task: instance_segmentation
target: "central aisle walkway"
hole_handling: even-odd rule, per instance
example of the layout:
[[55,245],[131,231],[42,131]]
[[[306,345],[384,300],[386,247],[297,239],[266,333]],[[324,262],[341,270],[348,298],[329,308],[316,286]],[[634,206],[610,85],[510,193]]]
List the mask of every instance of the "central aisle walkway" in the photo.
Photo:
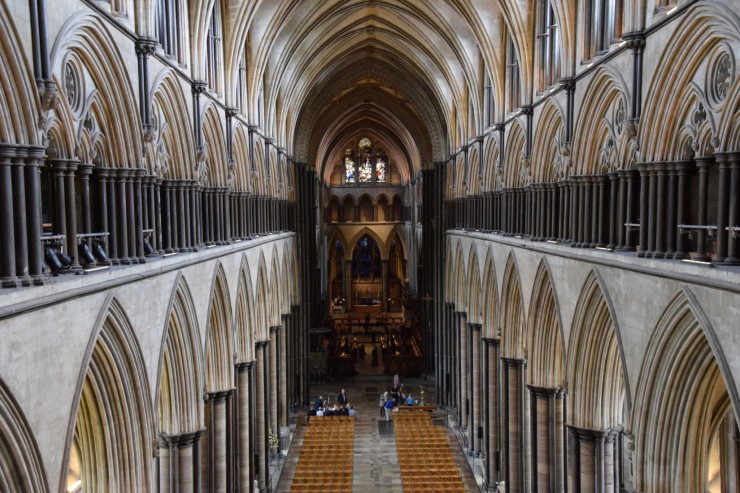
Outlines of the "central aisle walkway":
[[[392,423],[386,423],[385,418],[380,416],[378,401],[381,393],[392,385],[392,378],[379,373],[379,369],[370,368],[367,362],[365,372],[374,374],[357,376],[335,382],[329,385],[314,386],[311,393],[312,402],[320,395],[334,403],[342,387],[346,390],[350,402],[357,411],[355,431],[353,493],[402,493],[403,489]],[[305,425],[298,425],[276,492],[289,493],[306,429]],[[448,439],[453,456],[462,476],[466,491],[473,492],[479,491],[465,459],[451,430],[447,430]],[[427,401],[436,402],[432,383],[419,379],[401,379],[402,384],[411,390],[413,397],[418,398],[419,385],[424,385],[427,392]],[[441,426],[443,420],[437,420]]]

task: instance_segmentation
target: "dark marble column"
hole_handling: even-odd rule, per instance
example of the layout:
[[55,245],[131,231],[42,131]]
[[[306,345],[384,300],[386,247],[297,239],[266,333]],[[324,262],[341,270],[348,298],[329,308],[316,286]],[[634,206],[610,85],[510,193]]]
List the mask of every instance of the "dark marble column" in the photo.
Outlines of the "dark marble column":
[[675,225],[671,225],[674,229],[676,236],[675,250],[674,259],[680,259],[688,258],[687,236],[678,231],[677,225],[687,223],[688,219],[688,210],[690,190],[689,189],[690,174],[693,163],[690,161],[683,161],[676,164],[677,182],[677,196],[676,200],[677,204],[676,211]]
[[[625,175],[627,187],[626,222],[633,223],[640,219],[639,207],[641,207],[642,196],[641,191],[641,181],[638,181],[639,173],[635,170],[628,170]],[[621,225],[625,230],[625,242],[622,251],[632,251],[636,249],[636,245],[635,240],[638,235],[637,231],[627,230],[625,226]],[[643,228],[639,227],[639,235],[642,234]]]
[[33,284],[40,285],[44,282],[42,263],[43,249],[40,240],[42,232],[41,205],[42,201],[41,197],[40,172],[39,162],[44,157],[45,149],[41,147],[31,147],[25,168],[26,196],[26,208],[28,243],[28,272]]
[[618,244],[619,218],[621,210],[619,207],[619,196],[620,178],[618,172],[612,172],[608,174],[609,186],[609,207],[607,219],[608,229],[608,241],[607,248],[610,250],[615,250]]
[[640,176],[639,226],[639,242],[638,257],[646,257],[650,251],[649,238],[651,210],[650,206],[651,202],[651,183],[655,184],[651,177],[650,165],[646,163],[637,164]]
[[16,263],[14,213],[13,186],[12,177],[12,160],[16,153],[15,148],[4,143],[0,148],[0,286],[7,288],[17,287],[18,281],[16,274]]
[[143,220],[144,209],[145,205],[142,192],[142,181],[146,174],[146,170],[142,168],[131,170],[131,186],[132,190],[130,194],[133,200],[132,208],[133,217],[131,222],[135,224],[134,228],[133,243],[136,259],[138,263],[145,263],[146,259],[144,251],[143,232],[144,227]]
[[651,202],[651,206],[655,219],[654,225],[655,229],[655,249],[653,253],[653,258],[664,258],[666,254],[667,209],[673,207],[673,204],[668,203],[667,191],[668,183],[668,170],[670,165],[667,163],[655,163],[653,174],[655,176],[656,184],[656,198]]
[[[729,199],[728,226],[732,228],[740,227],[740,152],[733,152],[728,155],[730,170]],[[734,231],[727,234],[728,241],[727,256],[724,263],[731,264],[736,264],[740,263],[740,251],[739,246],[740,231]]]
[[[714,158],[710,156],[704,157],[696,158],[696,163],[699,181],[698,187],[697,210],[698,208],[697,223],[700,225],[707,225],[708,186],[708,176],[709,170],[714,163]],[[709,261],[710,257],[706,253],[706,238],[707,234],[705,230],[701,229],[697,231],[697,249],[693,260],[702,261]]]
[[593,177],[598,199],[594,205],[595,219],[595,225],[593,230],[594,234],[594,239],[593,246],[603,248],[607,247],[609,231],[609,188],[607,187],[609,179],[608,175],[599,175]]
[[725,153],[717,153],[715,157],[719,170],[719,175],[717,205],[717,221],[715,262],[725,262],[727,257],[728,233],[726,229],[729,225],[729,213],[731,170],[729,155]]
[[26,197],[26,182],[25,166],[28,159],[28,148],[19,146],[15,150],[15,155],[12,159],[13,216],[15,243],[15,255],[17,283],[27,286],[31,285],[31,278],[29,274],[28,254],[29,242],[27,222]]
[[117,212],[118,226],[117,224],[118,239],[117,243],[119,256],[119,262],[122,264],[132,264],[129,248],[129,222],[134,219],[128,216],[129,209],[127,199],[128,199],[127,190],[127,183],[129,170],[118,168],[116,176],[116,191],[118,208]]
[[79,162],[73,160],[69,160],[64,171],[65,200],[66,200],[65,214],[67,239],[66,243],[68,255],[72,258],[72,263],[69,270],[76,271],[80,271],[82,268],[79,263],[79,257],[77,249],[78,242],[77,237],[77,209],[75,175]]

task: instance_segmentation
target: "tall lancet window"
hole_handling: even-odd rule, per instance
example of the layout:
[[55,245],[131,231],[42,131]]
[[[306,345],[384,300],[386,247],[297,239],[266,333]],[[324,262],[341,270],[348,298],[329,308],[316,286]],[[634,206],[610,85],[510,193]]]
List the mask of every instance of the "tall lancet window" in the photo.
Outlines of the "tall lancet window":
[[362,138],[359,143],[359,182],[363,183],[372,182],[373,180],[373,164],[374,159],[372,153],[372,142],[367,138]]
[[609,50],[611,44],[618,42],[622,35],[622,22],[623,0],[591,0],[586,3],[584,34],[585,34],[584,59],[590,60],[599,55],[604,54]]
[[155,36],[162,48],[165,54],[182,63],[181,34],[181,11],[180,0],[156,0],[155,5]]
[[539,47],[539,80],[538,89],[541,91],[553,86],[560,78],[560,45],[559,32],[556,20],[555,13],[550,0],[541,0],[538,15],[538,33],[537,35]]
[[520,74],[518,57],[516,47],[513,38],[510,34],[508,36],[506,66],[506,83],[507,105],[507,111],[511,112],[517,109],[521,104],[520,91]]
[[222,39],[221,28],[221,14],[220,1],[217,0],[214,4],[212,11],[206,42],[206,73],[208,85],[213,92],[217,93],[221,92],[219,73],[220,68],[221,46]]
[[375,175],[377,183],[386,183],[386,168],[387,158],[383,150],[379,149],[376,154],[375,169]]
[[351,149],[347,149],[345,153],[344,161],[345,173],[345,183],[355,183],[355,178],[356,174],[355,169],[355,163],[354,159],[352,155],[353,154]]

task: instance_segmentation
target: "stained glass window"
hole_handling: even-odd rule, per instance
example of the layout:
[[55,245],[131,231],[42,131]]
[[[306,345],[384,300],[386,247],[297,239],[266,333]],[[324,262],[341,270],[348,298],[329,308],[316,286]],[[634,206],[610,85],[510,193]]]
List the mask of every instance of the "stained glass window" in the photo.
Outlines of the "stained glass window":
[[376,181],[381,183],[386,181],[386,157],[383,151],[379,150],[376,157]]
[[364,158],[360,165],[359,174],[359,182],[371,182],[373,173],[372,158]]
[[347,148],[344,159],[345,167],[346,183],[355,183],[355,165],[354,161],[352,157],[352,151]]

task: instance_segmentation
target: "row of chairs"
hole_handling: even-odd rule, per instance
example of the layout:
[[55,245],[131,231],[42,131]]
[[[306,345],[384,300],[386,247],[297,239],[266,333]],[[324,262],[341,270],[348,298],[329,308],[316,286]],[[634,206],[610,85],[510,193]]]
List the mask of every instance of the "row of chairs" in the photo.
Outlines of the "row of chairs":
[[394,424],[399,462],[402,475],[404,493],[430,492],[457,493],[464,493],[465,489],[458,469],[454,462],[444,430],[434,426],[429,413],[408,412],[403,414],[399,413],[394,416]]
[[291,487],[291,493],[299,493],[321,491],[343,491],[352,489],[354,449],[354,418],[347,416],[333,416],[328,419],[311,419],[308,425],[299,457],[298,463]]

